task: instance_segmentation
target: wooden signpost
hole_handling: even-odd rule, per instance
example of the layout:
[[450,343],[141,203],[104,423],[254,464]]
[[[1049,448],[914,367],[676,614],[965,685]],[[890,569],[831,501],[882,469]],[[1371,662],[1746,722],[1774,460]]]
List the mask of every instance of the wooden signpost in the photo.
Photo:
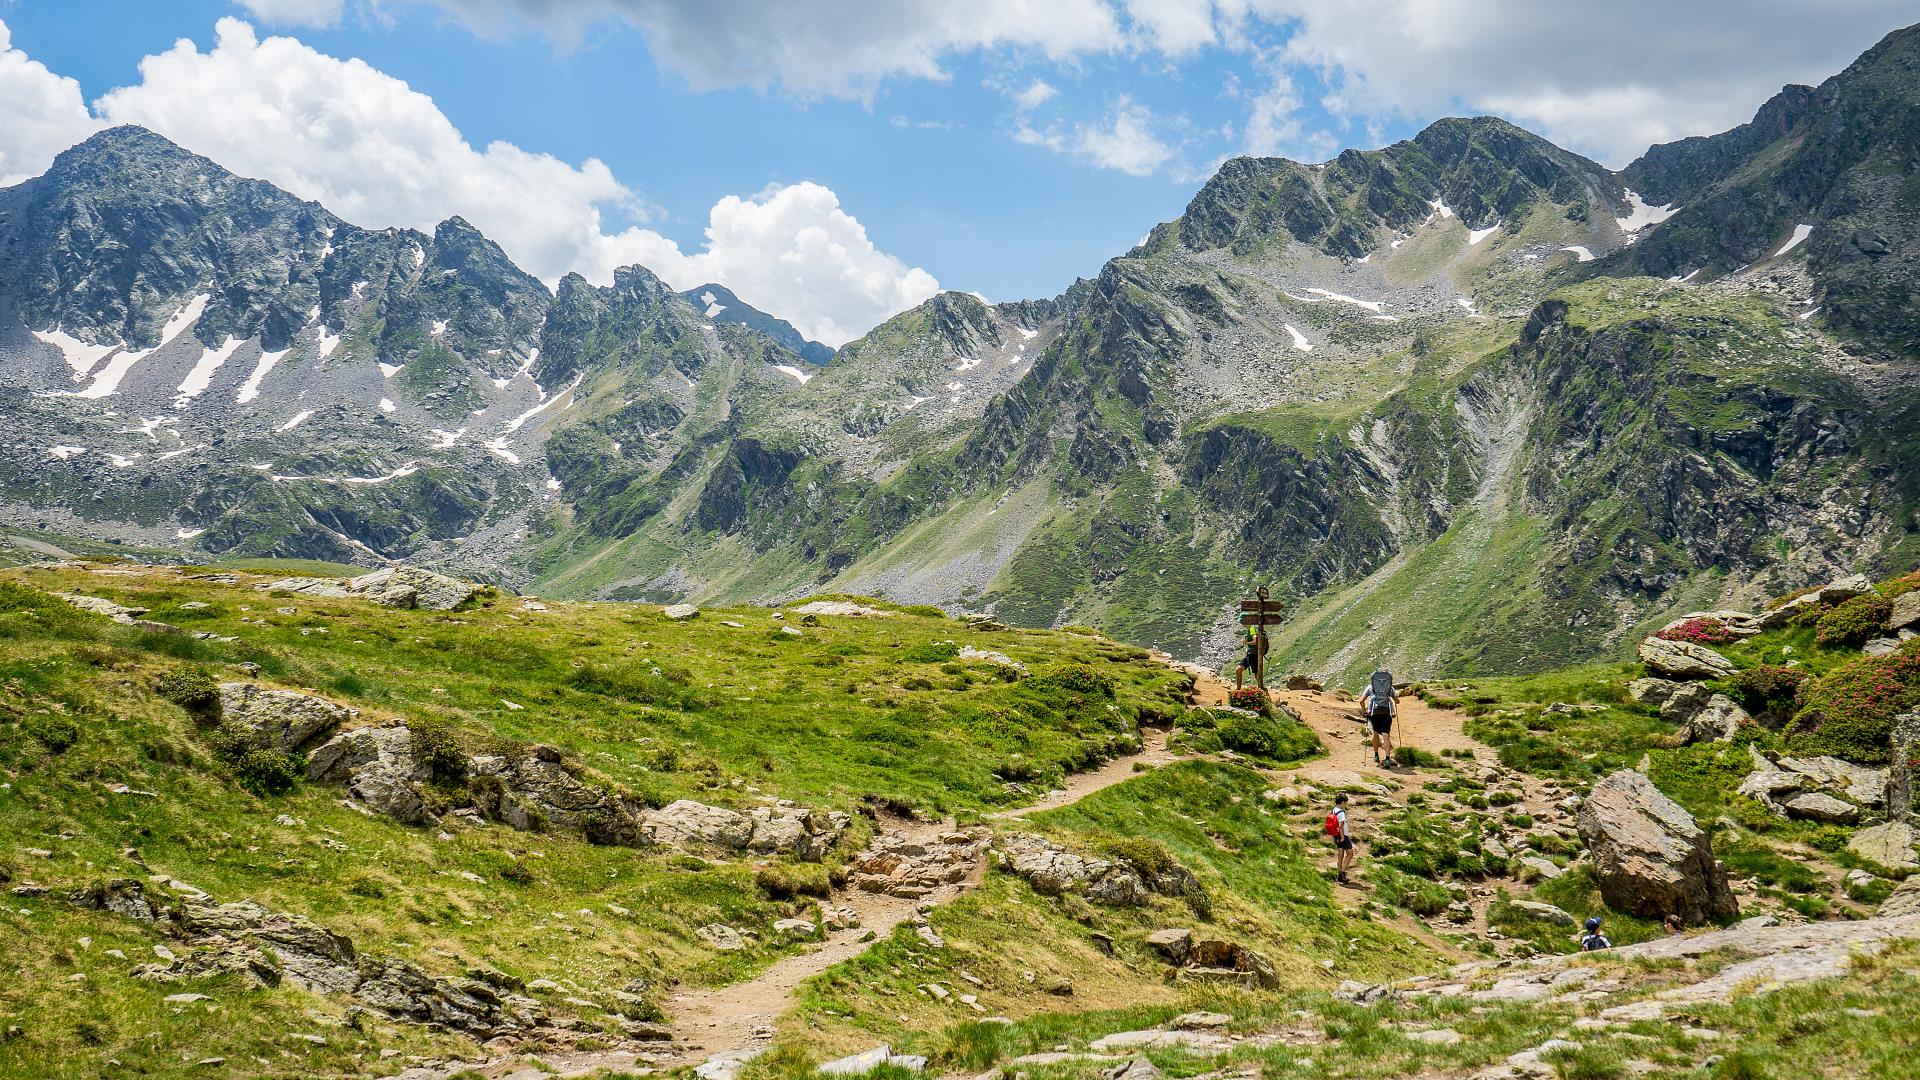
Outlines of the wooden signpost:
[[[1264,586],[1257,588],[1256,599],[1241,601],[1240,625],[1251,627],[1262,627],[1280,624],[1283,620],[1281,603],[1268,599],[1268,589]],[[1264,632],[1255,653],[1256,664],[1254,672],[1256,683],[1264,689],[1264,666],[1266,655]]]

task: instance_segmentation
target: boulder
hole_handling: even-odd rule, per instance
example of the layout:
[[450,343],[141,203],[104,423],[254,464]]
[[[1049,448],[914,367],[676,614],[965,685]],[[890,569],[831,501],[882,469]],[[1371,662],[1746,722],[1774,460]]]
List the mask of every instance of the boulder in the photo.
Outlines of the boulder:
[[1770,629],[1785,625],[1807,608],[1833,604],[1872,591],[1872,582],[1864,575],[1854,574],[1809,591],[1755,617],[1754,625],[1762,629]]
[[1876,638],[1868,641],[1862,646],[1862,654],[1871,657],[1882,657],[1891,655],[1899,649],[1901,641],[1894,638]]
[[480,808],[511,827],[525,831],[535,831],[549,823],[581,831],[593,842],[642,847],[651,840],[631,807],[612,793],[583,781],[567,767],[557,749],[537,745],[512,756],[490,754],[473,756],[467,765],[472,776],[491,781],[478,787],[486,803]]
[[862,891],[914,899],[925,897],[939,888],[966,880],[978,864],[985,840],[977,834],[956,832],[925,842],[897,835],[882,835],[852,863],[852,884]]
[[1920,915],[1920,876],[1913,876],[1904,880],[1880,906],[1875,914],[1881,918]]
[[662,614],[671,621],[682,621],[694,618],[699,614],[698,608],[692,604],[681,603],[663,606]]
[[1656,675],[1678,680],[1700,680],[1724,678],[1733,674],[1736,668],[1730,660],[1709,648],[1687,641],[1672,641],[1650,636],[1639,645],[1639,657],[1649,671]]
[[1306,675],[1300,674],[1291,674],[1286,681],[1286,688],[1290,691],[1304,691],[1321,692],[1325,690],[1323,684]]
[[299,752],[352,717],[355,713],[346,707],[319,697],[292,691],[267,689],[251,683],[220,683],[219,691],[223,721],[227,726],[248,736],[255,745],[289,754]]
[[1517,900],[1510,903],[1512,907],[1532,918],[1552,923],[1558,925],[1573,926],[1578,922],[1573,915],[1554,905],[1537,901]]
[[1920,589],[1894,597],[1891,603],[1891,611],[1888,624],[1891,629],[1896,631],[1908,628],[1920,629]]
[[1808,757],[1783,757],[1779,759],[1780,767],[1807,777],[1813,786],[1824,789],[1867,807],[1878,807],[1885,801],[1888,776],[1886,771],[1862,766],[1832,756]]
[[[994,841],[994,849],[1005,869],[1024,879],[1041,895],[1055,896],[1071,892],[1082,893],[1090,899],[1109,906],[1130,907],[1144,905],[1155,890],[1178,895],[1184,883],[1169,880],[1149,882],[1132,866],[1112,860],[1082,857],[1034,834],[1013,834]],[[1190,876],[1182,869],[1169,877]]]
[[1190,929],[1180,928],[1168,928],[1155,931],[1147,935],[1146,942],[1157,951],[1170,963],[1176,966],[1185,965],[1194,943],[1194,934]]
[[1852,823],[1860,818],[1860,807],[1841,799],[1821,792],[1801,792],[1786,799],[1783,804],[1790,817],[1833,823]]
[[708,846],[736,850],[746,847],[754,833],[754,822],[748,816],[729,810],[683,799],[650,813],[644,818],[646,831],[655,843],[679,846]]
[[1594,875],[1606,904],[1613,908],[1656,920],[1677,913],[1691,926],[1737,916],[1739,907],[1727,884],[1724,870],[1713,857],[1709,838],[1686,810],[1658,790],[1642,773],[1622,769],[1596,784],[1578,811],[1577,828],[1591,855]]
[[54,594],[76,608],[93,613],[103,615],[118,623],[131,624],[149,612],[149,608],[125,606],[103,598],[63,592]]
[[1730,741],[1741,727],[1753,724],[1753,718],[1733,700],[1723,694],[1710,694],[1700,709],[1682,723],[1681,736],[1686,743]]
[[712,923],[698,928],[695,932],[696,936],[713,948],[720,951],[739,951],[747,948],[748,944],[745,938],[738,930],[724,924]]
[[1161,1070],[1145,1058],[1136,1056],[1121,1064],[1111,1067],[1102,1073],[1103,1080],[1160,1080],[1164,1075]]
[[1886,823],[1857,831],[1849,838],[1847,846],[1849,850],[1883,867],[1895,870],[1920,869],[1920,859],[1916,859],[1916,843],[1920,838],[1913,826],[1904,821]]
[[756,808],[748,812],[752,831],[745,845],[748,850],[763,854],[789,854],[804,861],[820,862],[845,833],[852,820],[840,811],[822,812],[798,806],[782,805]]
[[341,733],[308,754],[307,773],[309,781],[345,784],[349,794],[373,811],[407,824],[420,824],[432,820],[416,782],[423,778],[424,767],[414,754],[413,732],[403,724],[378,728],[363,728]]
[[288,577],[268,583],[260,588],[270,592],[287,592],[314,597],[329,598],[344,598],[350,595],[343,580],[334,578],[304,577]]
[[1655,709],[1662,709],[1675,694],[1692,684],[1654,677],[1642,677],[1629,682],[1626,687],[1626,692],[1632,700]]
[[384,606],[407,609],[452,610],[469,601],[482,591],[482,586],[416,567],[391,567],[349,579],[345,584],[347,595],[367,598]]
[[[1912,820],[1920,810],[1920,711],[1912,711],[1894,716],[1890,740],[1891,754],[1886,795],[1886,811],[1890,821]],[[1920,592],[1905,595],[1920,596]]]
[[1219,940],[1203,939],[1194,942],[1188,954],[1187,963],[1181,973],[1183,977],[1205,981],[1221,981],[1249,987],[1274,988],[1280,984],[1277,969],[1265,955],[1243,945]]
[[883,1045],[868,1051],[834,1060],[819,1066],[815,1071],[821,1075],[844,1076],[863,1076],[884,1065],[915,1072],[924,1071],[926,1064],[925,1057],[917,1055],[901,1055],[893,1053],[889,1046]]

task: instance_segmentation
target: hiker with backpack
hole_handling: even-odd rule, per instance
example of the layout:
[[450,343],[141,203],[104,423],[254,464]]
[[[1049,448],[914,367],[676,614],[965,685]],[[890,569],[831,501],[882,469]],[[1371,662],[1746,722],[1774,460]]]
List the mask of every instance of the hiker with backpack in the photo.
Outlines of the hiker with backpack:
[[1336,849],[1336,868],[1337,880],[1340,884],[1349,884],[1348,874],[1353,860],[1355,844],[1351,836],[1346,806],[1349,797],[1343,792],[1334,798],[1334,809],[1327,814],[1324,827],[1327,834],[1332,840]]
[[1398,698],[1391,673],[1383,667],[1374,673],[1366,690],[1361,697],[1360,710],[1370,727],[1375,764],[1388,768],[1393,768],[1392,724],[1397,714]]
[[1585,923],[1585,934],[1577,939],[1582,951],[1596,951],[1612,948],[1612,942],[1601,931],[1602,920],[1598,917],[1589,917]]
[[1264,624],[1247,627],[1247,638],[1246,651],[1235,671],[1235,690],[1241,690],[1244,675],[1247,670],[1252,669],[1258,688],[1264,691],[1264,658],[1268,650],[1269,643]]

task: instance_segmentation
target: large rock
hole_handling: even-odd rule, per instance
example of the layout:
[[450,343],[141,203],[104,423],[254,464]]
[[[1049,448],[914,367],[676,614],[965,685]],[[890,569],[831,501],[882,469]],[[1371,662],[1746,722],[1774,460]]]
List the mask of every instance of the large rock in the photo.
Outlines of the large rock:
[[1916,859],[1916,843],[1920,838],[1911,824],[1901,820],[1859,830],[1849,838],[1847,846],[1849,850],[1883,867],[1895,870],[1920,869],[1920,859]]
[[1920,630],[1920,589],[1897,596],[1891,601],[1891,612],[1888,622],[1889,628],[1895,631],[1912,627]]
[[350,595],[343,579],[312,577],[288,577],[271,582],[261,587],[264,591],[277,592],[286,592],[314,597],[329,598],[344,598]]
[[882,834],[852,862],[852,884],[861,891],[913,899],[922,898],[943,887],[956,884],[966,879],[979,864],[985,844],[984,836],[977,831],[950,833],[934,839],[924,841],[896,834]]
[[133,972],[134,978],[166,983],[220,976],[239,977],[270,988],[286,982],[310,992],[348,997],[396,1019],[437,1026],[483,1039],[540,1026],[547,1019],[543,1005],[475,978],[455,980],[432,976],[402,959],[361,955],[350,939],[296,915],[275,912],[249,901],[219,904],[203,896],[188,896],[169,911],[178,935],[190,946],[184,955],[174,954],[164,963],[144,965]]
[[488,804],[481,809],[514,828],[531,831],[553,824],[581,831],[593,842],[641,847],[651,841],[634,808],[613,793],[580,779],[566,764],[560,752],[550,747],[536,746],[515,755],[480,755],[472,758],[468,768],[475,777],[490,779],[481,789]]
[[1912,876],[1903,881],[1881,905],[1876,912],[1877,916],[1882,918],[1920,915],[1920,876]]
[[1622,769],[1596,784],[1579,808],[1577,828],[1592,857],[1593,873],[1608,906],[1656,920],[1677,913],[1691,926],[1737,916],[1739,907],[1727,884],[1724,870],[1713,857],[1709,838],[1686,810],[1662,793],[1641,773]]
[[[1905,821],[1920,816],[1920,711],[1901,713],[1894,718],[1890,740],[1891,756],[1886,795],[1886,813],[1890,821]],[[1905,595],[1920,596],[1920,592]]]
[[220,683],[219,691],[223,721],[230,728],[246,735],[258,747],[296,754],[355,715],[353,710],[322,698],[293,691],[267,689],[251,683]]
[[753,828],[745,846],[747,850],[761,854],[788,854],[804,861],[819,862],[828,854],[851,824],[850,816],[838,811],[819,811],[789,804],[755,808],[747,813]]
[[1711,694],[1699,711],[1682,723],[1681,735],[1686,743],[1731,741],[1740,728],[1754,723],[1752,717],[1733,700],[1722,694]]
[[735,850],[744,848],[753,836],[754,822],[745,815],[722,808],[682,799],[649,814],[645,817],[645,828],[655,843],[685,847],[706,846]]
[[1153,892],[1179,896],[1192,887],[1191,874],[1177,866],[1152,881],[1135,867],[1120,861],[1080,856],[1034,834],[1013,834],[997,839],[993,846],[1003,868],[1027,881],[1041,895],[1055,896],[1071,892],[1080,893],[1097,902],[1111,906],[1127,907],[1144,905]]
[[1185,964],[1190,953],[1195,939],[1192,930],[1184,928],[1167,928],[1151,932],[1145,939],[1148,945],[1157,951],[1174,966],[1181,966]]
[[1663,709],[1676,693],[1695,684],[1654,677],[1642,677],[1629,682],[1626,687],[1626,692],[1632,700],[1658,710]]
[[1691,642],[1667,640],[1650,636],[1639,645],[1639,657],[1649,670],[1657,675],[1679,680],[1699,680],[1725,678],[1733,674],[1736,669],[1732,662],[1714,650]]
[[149,608],[125,606],[103,598],[71,593],[54,593],[75,608],[92,613],[103,615],[118,623],[131,624],[149,612]]
[[386,727],[357,729],[339,734],[307,755],[307,773],[309,781],[344,784],[351,795],[375,812],[412,825],[432,820],[417,784],[425,770],[415,753],[413,732],[403,724]]
[[1861,811],[1859,807],[1842,799],[1820,792],[1802,792],[1787,798],[1783,803],[1790,817],[1833,823],[1851,823],[1859,820]]
[[399,608],[417,608],[435,610],[453,610],[482,592],[482,586],[416,567],[391,567],[349,579],[345,585],[348,595],[364,597],[384,606]]

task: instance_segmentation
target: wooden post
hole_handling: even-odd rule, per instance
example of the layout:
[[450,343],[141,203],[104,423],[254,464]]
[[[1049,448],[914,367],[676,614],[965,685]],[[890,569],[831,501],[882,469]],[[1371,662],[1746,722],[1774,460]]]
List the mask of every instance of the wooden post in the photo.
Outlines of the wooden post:
[[[1264,638],[1264,627],[1279,624],[1283,621],[1281,603],[1269,599],[1268,587],[1262,586],[1256,590],[1256,599],[1241,601],[1240,606],[1240,623],[1244,626],[1263,628],[1261,633]],[[1257,685],[1265,690],[1264,671],[1266,652],[1263,646],[1256,651],[1256,663],[1254,671]]]

